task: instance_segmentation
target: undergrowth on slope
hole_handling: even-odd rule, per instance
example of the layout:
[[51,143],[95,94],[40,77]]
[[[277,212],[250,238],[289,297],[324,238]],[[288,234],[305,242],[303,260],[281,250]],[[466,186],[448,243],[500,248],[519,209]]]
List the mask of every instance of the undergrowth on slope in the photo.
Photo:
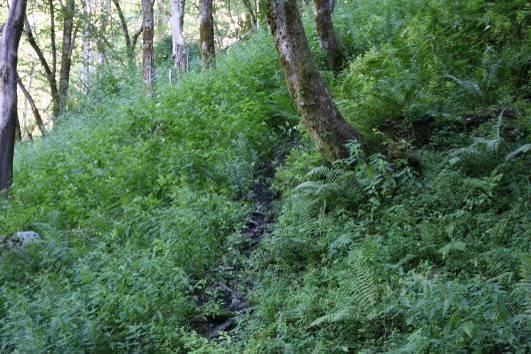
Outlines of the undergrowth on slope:
[[[344,4],[336,14],[336,26],[351,57],[350,65],[338,76],[326,75],[332,91],[347,119],[360,130],[371,149],[364,155],[356,144],[351,146],[351,157],[330,166],[315,152],[306,134],[276,176],[274,185],[284,202],[275,232],[265,240],[250,262],[249,278],[255,285],[250,297],[253,308],[232,339],[209,350],[215,351],[258,353],[331,353],[335,352],[392,353],[506,352],[521,353],[529,352],[529,258],[530,244],[529,201],[529,46],[528,42],[529,4],[517,1],[488,2],[471,0],[466,2],[409,0],[405,1],[360,1]],[[419,123],[428,122],[424,137],[418,138]]]
[[291,123],[284,118],[294,109],[282,106],[282,98],[286,93],[270,43],[263,34],[219,59],[218,68],[206,74],[196,73],[185,76],[175,87],[162,83],[155,98],[149,102],[144,96],[135,73],[109,74],[78,109],[62,117],[55,132],[38,142],[17,146],[15,182],[9,201],[1,201],[0,230],[5,235],[22,230],[36,230],[44,241],[22,250],[0,252],[0,352],[102,352],[115,351],[138,352],[184,351],[187,339],[197,336],[190,326],[190,319],[203,311],[196,302],[196,295],[202,291],[204,274],[223,257],[228,237],[239,230],[248,210],[247,194],[253,182],[256,162],[270,157],[281,136]]
[[[187,75],[174,87],[159,76],[156,98],[145,100],[136,73],[108,73],[86,99],[58,122],[58,129],[40,142],[18,145],[14,187],[9,202],[0,201],[0,234],[5,235],[28,228],[41,233],[44,242],[16,251],[0,250],[0,352],[246,352],[250,353],[423,352],[530,352],[529,167],[529,6],[526,1],[362,0],[339,2],[334,21],[350,63],[341,74],[323,73],[344,116],[359,130],[370,149],[364,153],[357,144],[350,144],[350,158],[327,165],[313,148],[288,97],[269,35],[264,31],[218,58],[217,70]],[[247,198],[257,165],[282,149],[282,138],[296,131],[300,141],[276,175],[273,186],[282,201],[276,228],[247,261],[237,253],[238,237],[249,208]],[[234,262],[246,262],[249,308],[233,331],[212,342],[202,337],[193,329],[192,320],[221,313],[220,304],[202,302],[214,267]],[[325,63],[308,16],[306,22],[311,47],[322,70]]]

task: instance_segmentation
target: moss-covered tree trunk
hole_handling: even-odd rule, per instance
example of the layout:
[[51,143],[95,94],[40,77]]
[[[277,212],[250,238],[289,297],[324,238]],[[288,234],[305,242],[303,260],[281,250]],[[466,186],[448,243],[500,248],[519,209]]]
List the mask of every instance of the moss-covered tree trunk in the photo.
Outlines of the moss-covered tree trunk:
[[213,19],[212,0],[200,0],[200,25],[199,29],[200,33],[200,49],[204,68],[209,68],[215,66],[215,48],[214,25]]
[[153,44],[154,32],[153,1],[151,0],[142,0],[143,16],[143,29],[142,33],[143,37],[143,80],[147,95],[152,97],[153,93],[154,69],[154,61]]
[[274,37],[276,48],[289,90],[302,116],[303,123],[306,127],[318,148],[330,162],[347,156],[348,152],[344,144],[350,141],[360,141],[357,133],[343,118],[337,108],[313,60],[298,10],[296,0],[269,0],[268,22]]
[[13,177],[13,163],[16,125],[18,121],[17,110],[17,72],[18,50],[20,39],[22,33],[26,8],[27,0],[11,0],[8,12],[7,22],[3,27],[0,42],[0,194],[4,195],[6,190],[11,186]]
[[335,32],[331,15],[334,7],[334,2],[329,0],[314,0],[314,16],[316,25],[316,29],[320,46],[326,53],[328,68],[334,71],[338,71],[344,66],[344,54],[339,40]]

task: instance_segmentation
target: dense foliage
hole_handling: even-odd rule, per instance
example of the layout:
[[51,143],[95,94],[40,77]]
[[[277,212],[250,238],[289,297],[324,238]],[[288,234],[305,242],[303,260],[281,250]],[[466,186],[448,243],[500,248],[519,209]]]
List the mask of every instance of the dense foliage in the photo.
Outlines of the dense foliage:
[[[363,133],[370,149],[351,144],[351,158],[327,165],[309,142],[287,95],[269,35],[263,31],[219,57],[217,70],[192,73],[176,84],[159,81],[158,94],[151,102],[142,96],[137,72],[107,73],[90,96],[65,116],[54,133],[35,143],[18,145],[14,189],[9,201],[1,201],[0,230],[3,235],[28,228],[39,232],[45,241],[20,250],[0,252],[0,352],[246,352],[250,353],[423,352],[529,352],[531,298],[529,142],[530,86],[529,4],[525,1],[363,0],[340,3],[334,21],[351,62],[339,75],[324,74],[345,117]],[[248,199],[258,165],[279,155],[294,135],[299,139],[272,182],[280,201],[276,226],[248,259],[237,251],[243,223],[250,208]],[[203,300],[219,276],[210,270],[221,267],[229,272],[244,267],[250,311],[242,313],[237,327],[217,340],[208,341],[193,327],[194,320],[224,311],[216,296]],[[325,68],[308,16],[307,29],[318,62]]]
[[146,100],[138,83],[127,80],[137,73],[105,78],[100,89],[77,111],[63,117],[57,132],[37,142],[17,147],[16,178],[11,200],[1,206],[0,226],[4,234],[27,229],[38,231],[45,240],[43,244],[15,252],[3,253],[0,259],[0,351],[47,352],[183,349],[183,338],[187,332],[186,321],[199,311],[193,297],[199,290],[204,272],[218,263],[224,252],[227,237],[237,230],[247,211],[246,195],[253,181],[254,167],[258,160],[269,158],[277,140],[272,126],[278,110],[272,101],[283,83],[280,75],[271,76],[266,68],[276,67],[275,57],[267,41],[262,38],[232,52],[208,75],[190,74],[175,87],[160,87],[161,93],[153,103]]

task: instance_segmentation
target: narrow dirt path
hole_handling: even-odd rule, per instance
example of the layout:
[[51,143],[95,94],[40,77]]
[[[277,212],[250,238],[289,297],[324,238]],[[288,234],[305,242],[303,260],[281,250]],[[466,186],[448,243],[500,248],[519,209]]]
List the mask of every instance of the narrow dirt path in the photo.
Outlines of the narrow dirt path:
[[242,276],[245,269],[245,262],[256,248],[264,237],[273,231],[276,220],[276,216],[274,204],[275,198],[271,185],[275,172],[275,162],[280,163],[284,160],[283,156],[275,161],[266,161],[255,171],[255,181],[250,194],[250,200],[253,204],[253,208],[246,218],[238,245],[239,251],[245,260],[236,267],[222,265],[212,270],[214,277],[221,279],[212,288],[207,290],[199,299],[199,305],[215,300],[222,303],[223,311],[215,317],[194,321],[193,325],[197,332],[210,339],[214,339],[220,336],[221,332],[227,332],[235,327],[239,317],[248,310],[244,292],[248,290]]

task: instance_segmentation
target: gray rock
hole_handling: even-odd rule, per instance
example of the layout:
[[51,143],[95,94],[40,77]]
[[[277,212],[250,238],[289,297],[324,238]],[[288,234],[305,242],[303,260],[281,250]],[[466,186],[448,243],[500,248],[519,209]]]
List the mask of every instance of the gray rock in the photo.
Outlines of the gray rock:
[[41,242],[41,238],[39,234],[33,231],[20,231],[22,232],[17,232],[9,238],[3,240],[7,248],[10,249],[27,246],[29,244]]

